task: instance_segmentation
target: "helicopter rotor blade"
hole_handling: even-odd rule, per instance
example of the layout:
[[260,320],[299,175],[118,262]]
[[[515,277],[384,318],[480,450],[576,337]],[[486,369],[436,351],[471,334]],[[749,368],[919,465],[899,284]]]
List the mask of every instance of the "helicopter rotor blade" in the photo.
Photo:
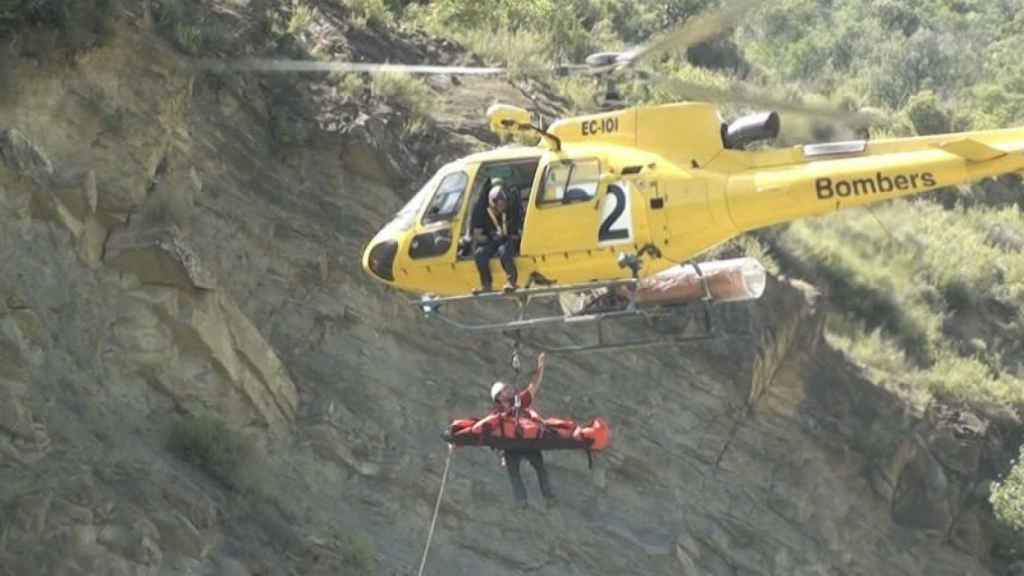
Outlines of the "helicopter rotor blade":
[[485,76],[507,74],[506,69],[497,67],[446,66],[367,63],[303,60],[275,59],[247,59],[230,62],[215,60],[205,60],[198,63],[201,68],[217,70],[273,72],[346,72],[468,75],[480,75]]
[[647,44],[632,49],[618,55],[616,66],[631,66],[637,63],[674,50],[683,50],[707,40],[734,26],[757,8],[765,0],[733,0],[718,11],[706,13],[686,21],[683,26],[660,36]]
[[[421,65],[303,60],[279,59],[247,59],[238,61],[203,60],[196,63],[200,68],[219,71],[292,72],[296,73],[311,72],[351,72],[374,73],[398,73],[436,75],[493,76],[508,75],[510,71],[506,68],[494,67]],[[543,67],[539,71],[567,74],[589,70],[590,66],[579,64],[563,64]]]
[[785,112],[845,123],[855,126],[868,126],[878,123],[881,119],[876,115],[861,111],[848,111],[830,106],[790,102],[779,98],[757,93],[749,88],[735,84],[726,89],[712,87],[673,77],[660,78],[674,90],[678,91],[695,100],[726,102],[749,105],[773,110],[779,112]]
[[[649,77],[637,64],[647,62],[651,64],[656,56],[674,51],[679,51],[708,40],[735,26],[766,2],[762,0],[724,0],[720,9],[690,18],[681,27],[663,34],[645,44],[623,52],[600,52],[588,56],[583,64],[560,64],[530,68],[535,72],[547,72],[559,75],[579,73],[613,85],[612,77],[628,70]],[[297,73],[321,72],[364,73],[397,73],[435,75],[487,76],[511,76],[513,71],[504,67],[424,65],[308,60],[247,58],[233,61],[202,59],[196,63],[200,68],[217,71],[243,71]],[[739,84],[734,84],[725,89],[712,87],[661,74],[654,74],[661,81],[665,81],[671,90],[683,94],[689,99],[750,105],[864,126],[875,124],[880,120],[877,115],[848,111],[826,106],[793,103],[783,99],[760,94]]]

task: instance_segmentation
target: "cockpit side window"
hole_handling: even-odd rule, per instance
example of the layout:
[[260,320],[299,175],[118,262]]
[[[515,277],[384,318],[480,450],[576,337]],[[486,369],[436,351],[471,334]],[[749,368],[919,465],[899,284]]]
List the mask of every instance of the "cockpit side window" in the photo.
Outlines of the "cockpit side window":
[[434,196],[422,218],[422,224],[451,221],[458,214],[468,182],[467,173],[459,171],[448,175],[442,179]]
[[584,159],[580,160],[555,162],[548,165],[545,172],[539,201],[539,205],[565,204],[592,200],[596,196],[600,180],[600,165],[597,159]]

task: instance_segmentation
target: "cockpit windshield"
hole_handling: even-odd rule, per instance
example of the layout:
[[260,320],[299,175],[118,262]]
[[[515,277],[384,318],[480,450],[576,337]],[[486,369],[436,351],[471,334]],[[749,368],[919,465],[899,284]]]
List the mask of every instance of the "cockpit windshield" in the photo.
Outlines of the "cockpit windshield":
[[443,170],[436,173],[431,179],[427,181],[413,197],[402,207],[388,226],[395,231],[404,231],[410,229],[415,223],[416,216],[425,202],[429,199],[432,193],[437,186]]

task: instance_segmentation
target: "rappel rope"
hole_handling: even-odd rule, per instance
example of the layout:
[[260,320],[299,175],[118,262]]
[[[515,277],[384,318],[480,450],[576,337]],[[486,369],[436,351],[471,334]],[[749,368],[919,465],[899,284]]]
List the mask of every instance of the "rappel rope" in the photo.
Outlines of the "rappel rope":
[[418,572],[418,576],[422,576],[435,527],[447,479],[449,468],[453,453],[454,445],[450,444],[441,483],[434,510],[433,516],[429,530],[427,540],[419,568]]

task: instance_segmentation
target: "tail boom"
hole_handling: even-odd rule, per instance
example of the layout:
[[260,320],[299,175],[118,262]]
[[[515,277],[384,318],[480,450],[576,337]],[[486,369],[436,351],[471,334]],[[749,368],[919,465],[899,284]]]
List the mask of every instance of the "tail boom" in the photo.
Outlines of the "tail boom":
[[742,232],[804,217],[821,215],[844,209],[866,205],[974,181],[1011,172],[1024,171],[1024,129],[1017,141],[988,143],[969,134],[957,135],[944,141],[930,142],[919,149],[823,160],[740,173],[730,177],[727,189],[727,204],[735,226]]

